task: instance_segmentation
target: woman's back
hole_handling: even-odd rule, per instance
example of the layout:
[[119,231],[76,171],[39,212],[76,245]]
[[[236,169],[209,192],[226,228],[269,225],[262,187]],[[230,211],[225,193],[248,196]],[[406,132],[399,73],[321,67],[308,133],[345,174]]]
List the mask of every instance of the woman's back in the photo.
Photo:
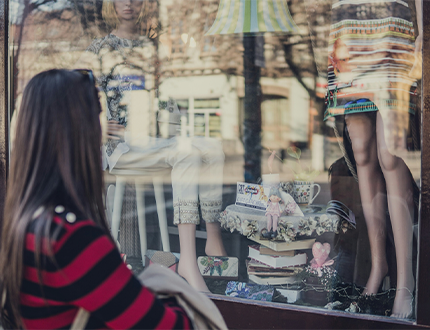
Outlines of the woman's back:
[[[70,328],[80,306],[92,313],[86,328],[94,329],[101,328],[174,328],[185,329],[191,327],[182,309],[178,308],[166,310],[150,291],[142,286],[123,262],[114,244],[93,221],[65,210],[60,206],[55,210],[64,211],[54,215],[50,232],[58,235],[49,247],[44,245],[41,252],[41,275],[42,287],[39,283],[39,274],[35,262],[35,231],[38,222],[46,220],[42,217],[36,218],[27,230],[24,258],[24,274],[20,297],[25,328],[34,329],[40,328],[47,329]],[[48,244],[45,239],[43,244]]]

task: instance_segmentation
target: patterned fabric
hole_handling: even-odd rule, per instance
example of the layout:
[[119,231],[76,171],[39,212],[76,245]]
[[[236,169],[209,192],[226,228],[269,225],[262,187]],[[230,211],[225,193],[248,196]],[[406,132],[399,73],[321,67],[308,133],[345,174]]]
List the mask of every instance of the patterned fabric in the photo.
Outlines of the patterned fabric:
[[272,286],[247,283],[242,282],[230,281],[227,285],[226,291],[225,292],[227,296],[263,301],[272,301],[273,297],[274,289]]
[[168,252],[162,251],[151,250],[147,250],[146,252],[145,259],[145,266],[148,266],[154,263],[162,265],[170,269],[175,272],[177,272],[177,269],[179,261],[180,255],[177,253]]
[[[358,1],[354,0],[333,0],[332,7],[332,22],[329,40],[328,89],[326,100],[327,106],[324,119],[339,115],[381,110],[384,120],[389,118],[388,112],[394,111],[399,113],[414,114],[416,106],[413,97],[416,93],[417,85],[415,80],[408,75],[414,63],[415,35],[410,10],[406,1],[379,0]],[[403,120],[398,116],[390,120],[399,122]]]
[[25,328],[32,329],[48,329],[69,328],[80,307],[92,313],[86,328],[93,329],[105,328],[118,329],[152,329],[156,328],[169,329],[191,329],[191,323],[184,311],[172,300],[160,301],[146,288],[142,286],[123,262],[119,253],[112,241],[93,221],[80,217],[72,224],[65,221],[65,212],[53,218],[51,233],[59,233],[58,237],[51,243],[52,254],[46,245],[42,248],[41,263],[42,284],[40,283],[35,261],[35,237],[34,232],[38,222],[45,219],[36,219],[27,230],[24,255],[24,275],[22,281],[20,298],[22,315]]
[[[199,202],[197,201],[189,200],[185,201],[180,200],[173,204],[174,208],[174,224],[177,225],[183,223],[189,223],[198,225],[200,222],[200,217],[198,208]],[[200,201],[201,211],[203,220],[208,223],[219,221],[222,204],[222,200],[218,200],[214,201]]]
[[190,200],[191,201],[178,201],[173,204],[174,208],[174,224],[178,225],[182,223],[200,224],[200,218],[198,208],[198,202]]
[[215,222],[219,221],[221,209],[222,209],[222,200],[217,200],[219,201],[200,201],[202,216],[203,220],[208,223]]
[[[151,42],[146,36],[142,36],[139,40],[130,40],[121,38],[109,33],[106,37],[94,39],[87,51],[93,53],[98,57],[100,68],[95,69],[97,82],[107,96],[108,112],[107,114],[108,120],[116,120],[122,125],[127,126],[128,116],[127,106],[122,103],[126,91],[145,89],[145,78],[147,74],[152,72],[151,53]],[[108,139],[105,145],[107,155],[110,157],[118,144],[125,141]]]
[[[142,258],[141,254],[139,233],[137,217],[136,195],[136,191],[134,183],[127,183],[124,194],[123,203],[121,211],[121,219],[119,231],[119,240],[121,252],[126,254],[129,257],[135,257]],[[159,231],[158,220],[158,217],[155,222],[150,220],[149,216],[147,215],[146,223],[149,228],[147,228],[148,233]],[[148,235],[149,239],[155,235]],[[150,240],[147,245],[151,245]]]
[[238,277],[238,268],[239,262],[238,258],[234,257],[210,256],[199,256],[197,262],[200,273],[205,277],[210,277],[212,276],[220,278],[220,277],[224,278],[237,279]]

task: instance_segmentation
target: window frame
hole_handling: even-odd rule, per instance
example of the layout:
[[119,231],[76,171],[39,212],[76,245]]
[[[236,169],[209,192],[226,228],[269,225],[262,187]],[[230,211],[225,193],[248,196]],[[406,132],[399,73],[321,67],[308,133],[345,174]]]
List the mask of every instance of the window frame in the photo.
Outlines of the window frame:
[[[416,322],[381,317],[365,314],[354,314],[343,312],[334,312],[308,307],[251,301],[217,295],[209,295],[218,307],[225,318],[229,328],[275,329],[294,328],[363,328],[400,329],[423,328],[430,326],[430,286],[426,281],[430,276],[430,122],[430,1],[423,1],[423,57],[422,102],[422,119],[421,196],[418,243],[418,263],[416,292]],[[9,47],[9,0],[0,1],[0,164],[0,212],[3,214],[10,155],[9,154],[9,124],[10,116],[8,112],[11,92],[9,66],[10,59],[8,51]]]

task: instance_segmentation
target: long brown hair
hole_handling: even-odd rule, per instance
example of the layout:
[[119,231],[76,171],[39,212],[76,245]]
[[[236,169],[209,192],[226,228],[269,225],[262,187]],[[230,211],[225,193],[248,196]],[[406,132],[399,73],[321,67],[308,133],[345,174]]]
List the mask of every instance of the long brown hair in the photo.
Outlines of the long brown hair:
[[[50,70],[39,74],[32,78],[25,89],[18,115],[15,142],[12,150],[10,172],[3,223],[0,256],[0,293],[6,293],[6,303],[0,310],[3,327],[9,322],[17,326],[22,326],[20,310],[20,288],[23,276],[23,255],[25,244],[26,231],[36,212],[43,207],[42,217],[46,221],[39,221],[35,230],[36,240],[36,258],[40,257],[42,236],[48,235],[48,239],[56,239],[49,235],[54,207],[59,204],[72,206],[76,211],[91,219],[108,233],[108,229],[102,198],[104,189],[101,154],[101,130],[99,116],[101,109],[96,87],[89,76],[78,72],[63,70]],[[40,263],[36,259],[36,263],[40,273]]]

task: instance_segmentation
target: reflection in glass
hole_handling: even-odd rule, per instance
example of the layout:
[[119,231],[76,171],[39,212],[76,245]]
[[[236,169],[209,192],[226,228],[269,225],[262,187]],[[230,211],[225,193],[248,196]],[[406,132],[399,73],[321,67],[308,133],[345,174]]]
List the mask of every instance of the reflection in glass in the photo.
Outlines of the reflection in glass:
[[[176,113],[182,117],[178,122],[166,121],[170,125],[177,125],[178,137],[163,139],[150,136],[154,125],[151,109],[154,95],[154,59],[156,55],[155,37],[158,31],[148,24],[157,18],[150,11],[150,2],[135,0],[104,0],[102,13],[104,20],[113,30],[103,38],[95,39],[88,48],[89,57],[96,55],[94,63],[98,77],[99,84],[105,93],[107,100],[107,141],[104,148],[108,167],[111,173],[117,176],[159,174],[171,169],[173,196],[174,222],[178,227],[181,246],[181,255],[178,268],[179,273],[193,286],[202,291],[209,291],[197,267],[195,257],[196,253],[195,238],[196,225],[200,223],[200,209],[207,228],[206,254],[221,256],[226,254],[221,240],[218,219],[221,210],[224,157],[221,145],[218,140],[208,139],[206,118],[196,114],[194,118],[196,127],[195,138],[189,138],[183,126],[187,120],[186,115],[181,113],[173,98],[166,104],[173,109],[165,109],[172,114]],[[120,220],[114,211],[112,219],[112,235],[117,239]],[[142,256],[147,252],[142,247]],[[175,32],[177,27],[171,27]]]
[[[42,70],[53,68],[88,68],[94,71],[105,108],[101,118],[105,140],[103,151],[109,171],[104,171],[108,182],[118,181],[108,189],[107,204],[108,214],[113,214],[115,197],[123,196],[123,213],[117,215],[112,229],[136,272],[142,270],[141,254],[148,248],[158,250],[167,246],[158,240],[159,220],[164,217],[169,226],[164,232],[173,252],[181,250],[182,274],[197,287],[224,295],[227,291],[239,297],[263,297],[276,302],[317,306],[351,312],[390,315],[394,307],[394,316],[408,317],[411,305],[416,257],[411,228],[417,219],[416,205],[420,175],[420,52],[414,54],[415,44],[420,44],[420,9],[410,1],[263,0],[257,1],[214,0],[104,1],[96,0],[28,2],[11,0],[13,18],[10,38],[13,111],[18,107],[21,93],[30,78]],[[282,210],[276,232],[270,233],[265,212],[234,205],[242,182],[249,184],[262,181],[281,186]],[[196,249],[198,255],[210,254],[225,255],[218,226],[211,222],[219,216],[226,230],[220,232],[228,255],[237,258],[230,263],[239,267],[234,280],[239,283],[272,285],[263,291],[212,277],[203,282],[196,265]],[[248,245],[259,245],[264,256],[306,257],[306,261],[287,269],[274,269],[245,258],[251,254]],[[231,261],[224,259],[201,259],[205,266],[216,274]],[[295,28],[287,33],[268,31],[267,19],[274,26],[288,23],[287,18]],[[256,34],[240,33],[245,21],[261,30]],[[257,24],[240,18],[251,11],[257,7]],[[327,210],[340,207],[329,200],[337,200],[347,207],[333,215]],[[139,235],[143,220],[148,230],[147,242]],[[299,247],[285,251],[274,251],[273,247],[289,245]],[[155,180],[155,188],[143,185],[143,177]],[[118,183],[129,178],[135,180],[137,187]],[[262,232],[271,234],[268,240],[255,242]],[[391,233],[398,231],[397,223],[404,227],[401,236]],[[239,13],[241,4],[246,2],[249,10]],[[164,197],[165,203],[154,202],[155,195]],[[195,225],[200,217],[210,222]],[[351,220],[348,209],[355,214],[355,223]],[[193,218],[188,224],[178,221],[186,218]],[[399,181],[388,179],[393,172]],[[132,171],[137,175],[132,177],[123,175]],[[321,244],[312,249],[315,238]],[[313,263],[314,253],[322,256]],[[283,17],[276,8],[289,15]],[[386,245],[387,253],[380,251]]]
[[412,318],[415,281],[413,274],[413,228],[418,208],[419,190],[408,167],[402,158],[408,150],[408,137],[413,140],[412,148],[418,148],[415,124],[417,84],[411,73],[415,60],[415,36],[411,13],[407,3],[386,1],[355,4],[348,1],[332,1],[332,22],[329,41],[329,60],[327,106],[325,118],[344,116],[345,133],[343,141],[347,151],[344,155],[348,163],[349,169],[358,180],[360,195],[370,243],[371,261],[371,271],[362,295],[375,295],[388,271],[386,248],[387,234],[386,215],[388,211],[394,241],[397,269],[397,281],[395,298],[391,316],[403,318]]

